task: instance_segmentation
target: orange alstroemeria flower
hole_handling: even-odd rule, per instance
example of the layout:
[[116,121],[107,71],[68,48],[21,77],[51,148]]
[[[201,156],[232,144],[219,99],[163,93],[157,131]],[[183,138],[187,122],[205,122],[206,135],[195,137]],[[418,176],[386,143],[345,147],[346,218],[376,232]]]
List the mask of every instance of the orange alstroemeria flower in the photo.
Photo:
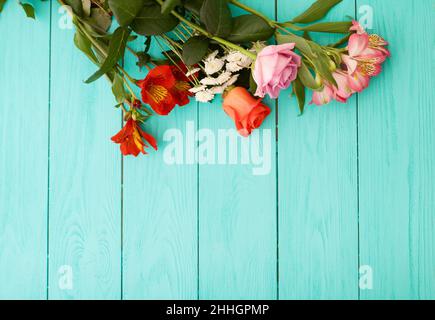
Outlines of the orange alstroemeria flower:
[[162,65],[156,67],[150,71],[145,79],[137,83],[141,88],[142,98],[143,102],[149,104],[156,113],[160,115],[168,115],[174,108],[177,104],[180,106],[186,105],[189,101],[188,97],[192,95],[188,90],[191,88],[187,78],[182,71],[175,66]]
[[110,139],[114,142],[120,144],[120,150],[124,156],[129,155],[133,155],[136,157],[139,153],[148,154],[145,150],[148,146],[145,142],[152,146],[157,151],[157,144],[155,138],[142,130],[136,121],[130,118],[120,132]]

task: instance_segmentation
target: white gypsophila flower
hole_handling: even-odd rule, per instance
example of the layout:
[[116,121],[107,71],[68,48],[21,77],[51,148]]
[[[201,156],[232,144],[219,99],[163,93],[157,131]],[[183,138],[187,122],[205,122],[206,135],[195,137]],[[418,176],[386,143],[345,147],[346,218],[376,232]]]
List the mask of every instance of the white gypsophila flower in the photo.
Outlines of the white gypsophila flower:
[[212,75],[221,70],[223,67],[225,63],[222,59],[214,59],[208,60],[208,59],[204,62],[204,66],[205,72],[207,75]]
[[204,90],[206,91],[201,91],[197,93],[196,92],[195,99],[199,102],[205,103],[210,101],[213,100],[215,95],[209,90]]
[[257,42],[253,42],[253,45],[251,49],[249,49],[249,51],[254,53],[258,53],[267,46],[267,43],[264,41],[255,41]]
[[206,90],[207,87],[204,85],[200,85],[202,86],[197,86],[190,89],[189,88],[189,92],[194,93],[194,94],[198,92]]
[[230,80],[231,76],[232,76],[231,72],[226,71],[222,73],[216,78],[216,84],[220,85]]
[[243,69],[244,67],[238,64],[238,62],[230,62],[226,64],[226,70],[233,73],[236,72],[237,72]]
[[189,77],[195,74],[200,71],[202,70],[199,68],[195,68],[190,70],[185,74],[187,78],[188,77]]
[[238,80],[239,74],[235,74],[226,82],[223,85],[219,86],[211,87],[213,88],[209,89],[213,94],[223,94],[226,89],[230,86],[234,84]]
[[250,66],[252,63],[253,62],[251,58],[242,53],[238,51],[232,51],[226,56],[226,60],[231,63],[234,63],[230,66],[235,68],[235,64],[240,67],[242,68],[246,68]]
[[216,78],[211,77],[208,77],[201,79],[200,82],[202,85],[208,85],[210,86],[219,85],[219,84]]
[[223,94],[226,88],[223,84],[222,86],[216,86],[209,89],[213,94]]
[[242,67],[244,68],[248,68],[252,65],[253,61],[251,58],[245,55],[244,54],[241,60],[240,60],[238,64]]
[[215,51],[208,55],[205,59],[205,61],[208,61],[216,59],[217,56],[219,52],[220,51],[216,50]]
[[238,79],[239,75],[240,74],[235,74],[237,75],[233,75],[227,82],[225,82],[223,86],[225,87],[225,89],[230,86],[236,83]]
[[228,62],[236,62],[241,61],[242,57],[240,56],[244,55],[240,52],[238,51],[233,50],[235,51],[232,51],[225,57]]

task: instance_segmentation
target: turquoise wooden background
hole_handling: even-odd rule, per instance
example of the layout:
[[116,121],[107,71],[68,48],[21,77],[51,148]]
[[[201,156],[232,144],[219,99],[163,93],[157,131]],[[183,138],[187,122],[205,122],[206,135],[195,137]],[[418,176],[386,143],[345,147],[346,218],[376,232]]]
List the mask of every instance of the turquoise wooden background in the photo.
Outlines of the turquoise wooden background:
[[[118,148],[108,140],[121,127],[121,113],[113,108],[114,101],[105,80],[87,86],[82,82],[95,69],[72,45],[73,30],[62,28],[64,15],[55,0],[47,2],[35,1],[38,17],[36,21],[27,20],[14,2],[7,4],[0,20],[0,298],[49,299],[306,299],[435,299],[435,187],[434,20],[435,2],[430,0],[345,0],[326,19],[342,19],[345,15],[353,16],[369,6],[373,11],[373,29],[391,42],[392,59],[386,63],[384,73],[372,82],[368,90],[345,105],[333,104],[326,107],[308,107],[303,117],[299,117],[295,100],[283,93],[277,104],[268,101],[275,111],[263,126],[279,133],[272,151],[272,173],[264,176],[253,176],[249,167],[238,165],[197,165],[169,166],[163,162],[163,152],[140,158],[121,158]],[[159,138],[162,151],[165,144],[161,137],[167,128],[186,128],[186,121],[193,121],[198,128],[225,129],[234,126],[216,101],[213,105],[191,104],[174,112],[167,118],[154,119],[147,128]],[[293,17],[307,7],[309,0],[245,0],[252,6],[281,20]],[[359,288],[359,266],[369,265],[373,271],[373,289]],[[62,266],[71,266],[74,287],[67,289],[61,286]],[[134,61],[127,60],[126,65],[134,71]]]

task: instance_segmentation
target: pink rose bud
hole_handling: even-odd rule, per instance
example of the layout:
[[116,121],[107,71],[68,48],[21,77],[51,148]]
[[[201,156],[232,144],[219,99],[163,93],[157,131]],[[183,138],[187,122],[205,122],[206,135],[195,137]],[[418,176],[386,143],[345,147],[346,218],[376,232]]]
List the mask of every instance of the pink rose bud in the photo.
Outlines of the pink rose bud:
[[274,99],[278,97],[281,90],[287,89],[296,78],[301,62],[301,57],[293,52],[296,43],[286,43],[279,45],[273,45],[265,47],[257,56],[253,76],[257,86],[256,96],[263,97],[267,94]]

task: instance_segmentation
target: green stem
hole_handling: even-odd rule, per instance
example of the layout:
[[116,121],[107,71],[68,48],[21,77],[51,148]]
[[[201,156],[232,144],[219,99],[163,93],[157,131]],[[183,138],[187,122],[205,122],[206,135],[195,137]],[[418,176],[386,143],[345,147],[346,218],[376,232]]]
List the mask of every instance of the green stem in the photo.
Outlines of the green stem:
[[[174,10],[170,13],[179,20],[187,25],[191,28],[198,32],[215,41],[230,48],[241,52],[247,56],[254,60],[256,59],[256,55],[240,46],[237,45],[231,42],[216,36],[214,36],[200,26],[197,25],[193,23],[184,17]],[[161,5],[163,5],[163,1],[161,0],[157,0],[155,1]]]

